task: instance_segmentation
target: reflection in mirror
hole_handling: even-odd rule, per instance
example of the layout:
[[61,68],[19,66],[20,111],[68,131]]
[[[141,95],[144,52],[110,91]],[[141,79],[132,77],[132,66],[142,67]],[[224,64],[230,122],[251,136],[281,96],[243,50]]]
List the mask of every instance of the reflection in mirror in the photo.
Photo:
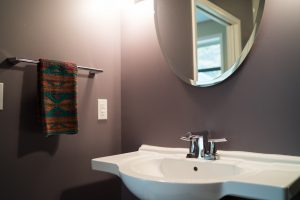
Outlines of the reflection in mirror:
[[[187,1],[173,0],[156,0],[155,4],[156,16],[156,27],[161,47],[163,51],[174,71],[180,78],[189,83],[196,86],[209,86],[221,82],[227,78],[237,69],[248,53],[254,41],[259,23],[261,19],[264,4],[264,0],[191,0]],[[185,48],[174,49],[174,41],[172,45],[171,40],[175,41],[177,38],[185,42],[181,42],[181,46]],[[190,44],[188,39],[181,37],[184,36],[188,38],[189,34],[192,39]],[[191,23],[190,27],[177,22]],[[186,52],[191,52],[192,56],[189,57]],[[193,61],[186,61],[191,58]],[[177,58],[179,54],[182,58]],[[181,62],[185,60],[185,63]]]
[[221,75],[229,67],[234,64],[241,52],[241,23],[239,19],[217,5],[205,0],[197,0],[195,5],[196,15],[195,13],[197,27],[196,31],[197,33],[196,37],[197,47],[197,67],[198,79],[201,84],[201,81],[209,81],[214,79]]

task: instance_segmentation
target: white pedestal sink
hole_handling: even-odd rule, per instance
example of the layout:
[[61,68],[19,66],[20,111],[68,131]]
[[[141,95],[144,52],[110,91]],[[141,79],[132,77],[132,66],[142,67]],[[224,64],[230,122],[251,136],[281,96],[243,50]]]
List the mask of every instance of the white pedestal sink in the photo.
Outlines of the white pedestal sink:
[[243,152],[223,151],[217,151],[220,155],[220,160],[212,161],[201,160],[193,158],[184,158],[188,150],[181,148],[168,148],[142,145],[138,151],[129,153],[93,159],[92,164],[92,169],[114,174],[120,177],[129,190],[140,199],[146,200],[217,200],[227,195],[231,195],[255,199],[276,200],[287,200],[291,198],[300,191],[300,157]]

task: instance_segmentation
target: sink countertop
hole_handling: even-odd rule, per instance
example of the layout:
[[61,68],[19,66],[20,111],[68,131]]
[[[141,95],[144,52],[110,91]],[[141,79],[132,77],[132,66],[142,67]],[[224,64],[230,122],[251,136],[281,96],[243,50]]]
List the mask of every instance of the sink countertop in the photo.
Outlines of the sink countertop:
[[[220,156],[220,160],[214,161],[207,161],[195,159],[186,159],[185,156],[188,152],[188,149],[182,148],[170,148],[142,145],[138,151],[116,155],[92,159],[92,169],[114,174],[122,178],[123,174],[137,178],[159,183],[160,182],[171,182],[175,183],[177,180],[179,184],[210,184],[214,183],[222,185],[221,195],[233,195],[261,199],[259,198],[274,200],[286,200],[293,196],[299,191],[300,185],[300,157],[292,156],[268,154],[234,151],[217,151]],[[167,158],[198,163],[201,167],[201,162],[211,163],[212,165],[220,163],[223,164],[232,163],[242,169],[247,169],[249,172],[227,177],[216,179],[208,179],[204,180],[198,179],[173,179],[167,179],[160,175],[156,175],[161,167],[157,166],[147,169],[147,173],[141,172],[134,167],[126,167],[131,165],[137,165],[137,160],[155,159]],[[151,168],[157,168],[155,172],[151,172]]]

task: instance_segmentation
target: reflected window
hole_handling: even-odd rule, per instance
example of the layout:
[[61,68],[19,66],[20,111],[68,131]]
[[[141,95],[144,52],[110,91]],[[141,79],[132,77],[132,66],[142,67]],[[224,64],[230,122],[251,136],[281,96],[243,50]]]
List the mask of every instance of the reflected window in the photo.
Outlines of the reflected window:
[[205,37],[200,38],[197,42],[197,50],[198,72],[198,80],[210,80],[217,77],[221,75],[223,63],[222,52],[223,45],[222,42],[222,34],[218,34],[216,35],[212,35]]

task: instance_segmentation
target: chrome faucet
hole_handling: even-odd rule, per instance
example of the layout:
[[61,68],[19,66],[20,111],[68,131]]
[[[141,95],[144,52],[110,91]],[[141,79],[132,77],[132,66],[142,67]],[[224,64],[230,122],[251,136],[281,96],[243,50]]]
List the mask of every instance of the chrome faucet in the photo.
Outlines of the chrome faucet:
[[179,139],[190,142],[189,151],[189,152],[186,157],[189,158],[195,158],[209,160],[217,160],[219,157],[217,153],[216,144],[220,142],[224,142],[228,141],[224,138],[220,139],[208,139],[209,132],[207,131],[202,131],[200,132],[189,132],[184,136]]

